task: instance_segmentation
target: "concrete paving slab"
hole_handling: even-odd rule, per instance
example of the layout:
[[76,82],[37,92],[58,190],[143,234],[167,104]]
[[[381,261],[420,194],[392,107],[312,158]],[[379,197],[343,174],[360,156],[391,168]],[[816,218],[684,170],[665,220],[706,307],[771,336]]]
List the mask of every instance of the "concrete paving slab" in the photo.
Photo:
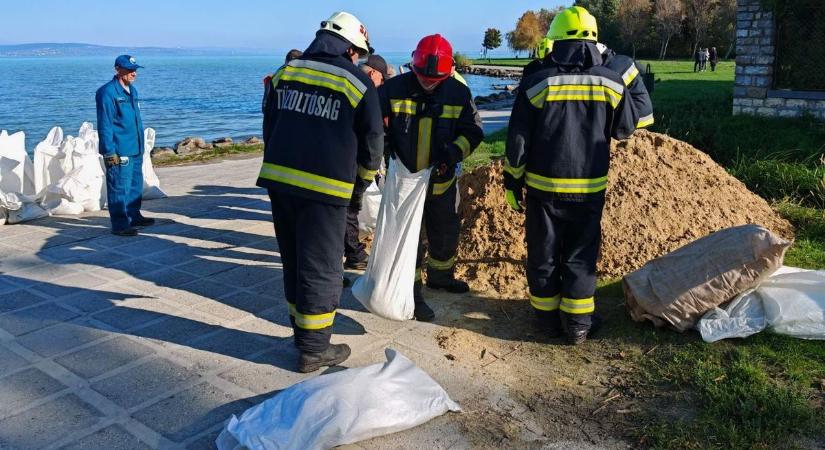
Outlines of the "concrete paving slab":
[[154,350],[150,347],[123,336],[117,337],[58,358],[54,361],[82,378],[90,379],[100,376],[110,371],[136,360],[153,354]]
[[93,426],[101,419],[102,413],[87,403],[83,401],[75,394],[69,394],[52,401],[29,409],[12,416],[0,420],[0,448],[5,448],[19,450],[35,449],[39,450],[71,433]]
[[187,390],[165,399],[138,412],[133,415],[136,419],[153,429],[159,431],[162,435],[175,442],[181,442],[191,435],[196,434],[224,421],[232,414],[239,414],[254,404],[235,394],[225,392],[210,383],[202,383]]
[[[224,420],[298,382],[319,375],[297,373],[297,356],[283,292],[283,276],[265,190],[250,186],[260,168],[260,158],[157,169],[169,198],[144,203],[144,214],[165,220],[136,238],[111,236],[105,210],[76,217],[53,217],[20,225],[1,227],[0,239],[0,449],[37,448],[145,448],[194,449],[211,448]],[[440,325],[390,321],[370,314],[344,289],[332,341],[351,344],[354,353],[344,366],[358,367],[384,361],[384,347],[396,348],[439,381],[457,401],[464,401],[479,393],[459,362],[449,361],[433,341]],[[345,447],[351,449],[396,448],[470,448],[454,415],[447,415],[414,429]],[[435,309],[445,312],[455,299],[427,291]]]
[[61,450],[92,450],[96,449],[103,450],[109,449],[128,450],[151,450],[150,446],[143,442],[138,438],[129,433],[119,425],[112,425],[80,439],[72,443],[61,448]]
[[29,368],[4,377],[0,379],[0,417],[4,417],[9,415],[27,404],[64,390],[67,387],[40,370],[35,368]]

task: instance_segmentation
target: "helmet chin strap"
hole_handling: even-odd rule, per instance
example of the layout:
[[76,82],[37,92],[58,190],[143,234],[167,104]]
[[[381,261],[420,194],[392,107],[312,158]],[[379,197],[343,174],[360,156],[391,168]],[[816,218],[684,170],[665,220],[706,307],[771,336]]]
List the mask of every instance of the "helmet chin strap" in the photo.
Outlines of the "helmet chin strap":
[[434,80],[430,81],[425,79],[420,76],[416,76],[420,86],[428,93],[432,93],[442,82],[444,80]]

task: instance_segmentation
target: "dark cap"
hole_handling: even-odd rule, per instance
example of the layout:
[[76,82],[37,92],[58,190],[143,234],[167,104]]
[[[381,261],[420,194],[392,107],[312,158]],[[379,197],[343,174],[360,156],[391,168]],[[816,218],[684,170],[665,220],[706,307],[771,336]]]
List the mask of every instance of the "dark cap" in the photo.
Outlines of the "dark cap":
[[386,62],[382,56],[373,54],[368,57],[366,62],[364,65],[368,66],[382,74],[383,78],[389,78],[388,67]]
[[115,64],[115,68],[116,67],[122,68],[128,70],[136,70],[144,67],[137,64],[135,58],[129,55],[121,55],[116,58]]

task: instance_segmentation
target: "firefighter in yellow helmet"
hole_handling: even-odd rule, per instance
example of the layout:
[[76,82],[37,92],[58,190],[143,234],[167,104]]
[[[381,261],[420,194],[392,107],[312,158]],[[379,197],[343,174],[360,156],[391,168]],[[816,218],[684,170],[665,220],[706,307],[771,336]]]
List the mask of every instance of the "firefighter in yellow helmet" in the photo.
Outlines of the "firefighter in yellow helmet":
[[[540,70],[522,79],[509,124],[506,152],[504,181],[507,201],[514,210],[522,211],[526,207],[527,273],[531,304],[543,328],[551,335],[559,335],[563,330],[570,345],[585,342],[591,327],[591,317],[595,309],[596,267],[600,241],[600,224],[607,185],[610,140],[627,138],[636,129],[631,105],[621,76],[602,66],[601,56],[597,48],[598,30],[595,18],[582,7],[571,7],[559,13],[551,23],[548,37],[554,43]],[[526,185],[526,204],[522,195]]]
[[302,55],[283,66],[272,78],[272,87],[265,103],[263,130],[265,145],[265,158],[256,184],[268,190],[283,269],[284,289],[297,348],[300,352],[298,371],[308,372],[343,362],[351,354],[347,344],[330,345],[333,322],[340,298],[343,273],[342,263],[347,207],[358,207],[363,193],[379,167],[383,151],[383,123],[377,90],[367,75],[354,64],[372,52],[366,28],[354,15],[339,11],[321,24],[314,40]]
[[543,67],[545,57],[549,54],[552,49],[553,42],[550,38],[546,37],[540,41],[535,50],[535,59],[528,64],[523,68],[522,77],[526,77],[539,70]]

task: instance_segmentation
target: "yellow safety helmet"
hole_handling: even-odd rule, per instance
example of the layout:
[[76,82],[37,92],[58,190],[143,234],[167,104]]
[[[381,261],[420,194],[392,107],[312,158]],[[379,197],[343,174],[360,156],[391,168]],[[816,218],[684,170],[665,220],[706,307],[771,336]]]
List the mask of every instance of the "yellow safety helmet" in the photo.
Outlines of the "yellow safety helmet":
[[539,59],[544,59],[547,54],[552,50],[553,40],[545,36],[538,44],[536,51],[536,57]]
[[598,28],[596,18],[589,13],[585,8],[577,6],[573,6],[562,11],[557,14],[552,21],[548,29],[547,37],[555,41],[581,39],[594,41],[598,41]]
[[329,19],[320,23],[320,30],[324,30],[342,37],[355,47],[359,49],[364,53],[372,54],[374,51],[369,42],[369,36],[365,26],[357,17],[347,12],[340,11],[332,14]]

